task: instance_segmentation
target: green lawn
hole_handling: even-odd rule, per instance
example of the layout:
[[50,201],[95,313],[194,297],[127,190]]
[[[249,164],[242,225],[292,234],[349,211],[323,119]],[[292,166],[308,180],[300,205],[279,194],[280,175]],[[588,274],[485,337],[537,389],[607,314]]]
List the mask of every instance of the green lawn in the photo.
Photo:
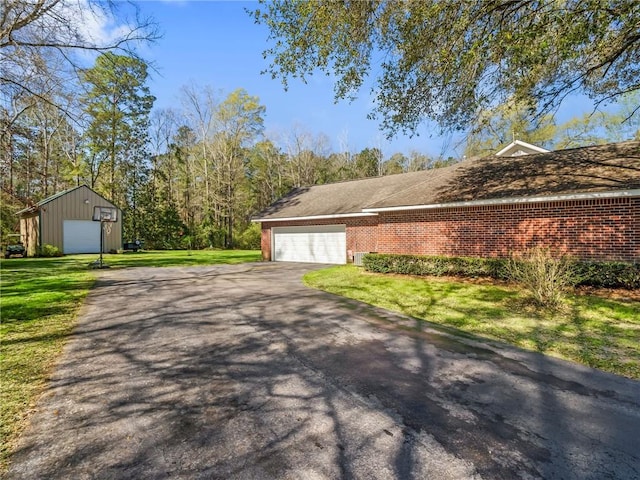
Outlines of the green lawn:
[[408,315],[422,321],[453,328],[467,333],[505,342],[524,348],[563,358],[606,371],[640,380],[640,301],[616,300],[584,295],[568,295],[564,307],[556,311],[535,308],[518,287],[460,281],[437,278],[421,278],[392,275],[372,274],[353,266],[340,266],[313,272],[305,276],[306,285]]
[[[73,255],[54,259],[38,258],[0,260],[0,339],[1,343],[0,358],[1,377],[0,386],[0,473],[6,468],[7,460],[27,415],[43,388],[66,339],[74,327],[77,313],[86,295],[94,283],[97,272],[88,268],[88,264],[96,260],[99,255]],[[239,263],[260,260],[260,251],[153,251],[104,256],[104,262],[113,268],[121,268],[141,266],[184,266]]]

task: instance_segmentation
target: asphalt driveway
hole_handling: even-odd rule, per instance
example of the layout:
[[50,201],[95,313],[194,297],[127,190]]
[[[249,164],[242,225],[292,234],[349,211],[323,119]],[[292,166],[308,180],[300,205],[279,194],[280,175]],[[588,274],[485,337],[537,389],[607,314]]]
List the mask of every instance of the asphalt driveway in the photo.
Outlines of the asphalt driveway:
[[[414,478],[418,479],[519,478],[573,479],[640,478],[640,383],[539,355],[458,338],[428,328],[418,332],[412,320],[304,287],[300,278],[310,265],[268,263],[209,267],[117,270],[105,272],[88,298],[79,325],[13,459],[8,479],[209,479],[222,478],[255,479]],[[388,319],[397,318],[408,330],[391,328]]]

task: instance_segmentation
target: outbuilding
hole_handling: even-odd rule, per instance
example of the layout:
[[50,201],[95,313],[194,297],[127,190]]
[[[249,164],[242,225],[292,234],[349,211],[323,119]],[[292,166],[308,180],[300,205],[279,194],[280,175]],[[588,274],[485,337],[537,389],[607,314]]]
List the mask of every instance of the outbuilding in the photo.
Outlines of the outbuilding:
[[444,168],[316,186],[297,188],[265,210],[255,221],[262,224],[262,257],[266,260],[312,262],[342,264],[359,259],[365,252],[457,256],[503,257],[538,246],[548,247],[582,259],[640,262],[640,141],[629,142],[547,152],[523,152],[520,144],[515,156],[510,153],[466,160]]
[[117,209],[117,221],[106,226],[103,239],[103,253],[122,248],[122,218],[120,210],[112,203],[86,185],[81,185],[56,194],[45,199],[32,206],[16,213],[20,216],[20,231],[28,256],[36,255],[42,245],[51,245],[56,247],[65,254],[94,253],[100,253],[101,221],[93,221],[94,207],[108,207]]

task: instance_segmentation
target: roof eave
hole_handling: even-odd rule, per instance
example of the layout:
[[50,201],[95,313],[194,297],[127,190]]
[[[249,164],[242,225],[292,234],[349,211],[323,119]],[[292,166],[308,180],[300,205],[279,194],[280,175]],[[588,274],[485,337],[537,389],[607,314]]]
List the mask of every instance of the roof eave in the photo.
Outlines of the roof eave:
[[377,216],[376,212],[361,212],[342,214],[329,214],[304,216],[273,218],[266,217],[252,218],[251,222],[257,223],[270,222],[277,222],[300,221],[334,219],[349,218],[360,217]]
[[380,207],[365,208],[361,211],[368,213],[375,213],[399,211],[426,209],[465,207],[518,204],[537,203],[546,202],[579,200],[613,198],[636,197],[640,196],[640,189],[632,189],[628,190],[569,194],[528,197],[515,197],[453,202],[432,204]]
[[37,213],[40,209],[39,205],[34,205],[21,210],[14,213],[14,215],[21,215],[27,213]]

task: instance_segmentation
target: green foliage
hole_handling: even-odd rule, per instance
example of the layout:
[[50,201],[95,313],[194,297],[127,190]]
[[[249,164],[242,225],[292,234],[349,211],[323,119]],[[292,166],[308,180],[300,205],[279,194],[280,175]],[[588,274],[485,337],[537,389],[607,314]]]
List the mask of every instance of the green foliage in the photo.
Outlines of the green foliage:
[[[512,279],[512,272],[510,272],[509,259],[499,258],[457,257],[406,255],[384,254],[366,254],[363,259],[363,265],[366,270],[379,273],[395,273],[413,275],[431,275],[435,276],[450,275],[466,277],[488,277],[504,280]],[[572,276],[571,284],[598,287],[635,289],[640,287],[640,263],[574,261],[571,266]]]
[[465,155],[469,157],[490,155],[495,153],[515,139],[521,140],[545,148],[550,148],[556,135],[556,129],[554,121],[551,115],[546,115],[534,122],[530,118],[529,106],[523,102],[517,103],[513,99],[488,110],[481,112],[467,139],[465,150]]
[[135,208],[135,197],[139,182],[143,180],[145,163],[148,159],[147,149],[149,115],[155,99],[145,84],[148,77],[146,62],[134,57],[109,52],[100,55],[92,68],[84,70],[81,76],[88,88],[86,93],[82,98],[83,108],[89,119],[89,124],[85,134],[89,144],[92,186],[112,202],[122,207],[130,204]]
[[3,246],[9,243],[15,243],[7,236],[17,233],[19,230],[19,219],[14,213],[19,210],[21,206],[19,202],[18,202],[5,192],[0,189],[0,236]]
[[640,90],[620,96],[615,107],[607,110],[589,113],[571,119],[557,127],[554,149],[560,149],[580,147],[586,145],[591,145],[632,140],[640,140],[640,115],[634,115],[640,103]]
[[43,244],[39,249],[37,256],[43,258],[62,257],[63,255],[62,251],[58,247],[47,244]]
[[497,258],[459,257],[431,256],[403,255],[377,254],[366,254],[363,259],[363,267],[370,271],[380,273],[394,273],[414,275],[430,275],[437,276],[450,275],[470,277],[488,277],[506,279],[506,260]]
[[382,153],[380,149],[374,148],[372,149],[366,148],[354,156],[355,176],[354,178],[362,178],[379,176],[382,172]]
[[249,250],[254,249],[259,250],[261,246],[261,228],[260,224],[256,223],[251,223],[245,230],[240,233],[236,235],[236,239],[235,243],[237,248]]
[[581,262],[575,265],[575,273],[578,279],[579,284],[597,287],[612,288],[640,289],[640,263],[633,264],[621,262]]
[[269,28],[271,44],[264,55],[272,60],[268,72],[286,85],[289,78],[307,78],[319,70],[336,76],[335,99],[352,99],[371,75],[376,83],[372,88],[376,103],[372,115],[381,117],[382,125],[391,135],[400,130],[414,131],[426,117],[437,121],[443,129],[453,130],[467,127],[475,121],[477,113],[513,98],[517,101],[530,102],[532,116],[553,112],[569,92],[582,91],[598,101],[606,102],[625,92],[640,89],[639,41],[637,34],[640,7],[637,0],[606,1],[602,0],[547,2],[480,2],[473,0],[446,2],[431,0],[404,2],[390,0],[357,2],[262,0],[262,6],[252,12],[256,21]]
[[640,101],[640,91],[620,95],[615,108],[587,113],[581,116],[572,118],[561,124],[556,124],[551,115],[542,116],[535,123],[530,119],[527,103],[517,103],[512,99],[491,109],[481,112],[467,138],[464,154],[469,157],[494,154],[501,148],[512,142],[514,138],[528,142],[541,147],[556,150],[623,141],[640,138],[640,115],[633,115]]
[[530,293],[536,303],[540,306],[555,308],[561,304],[567,289],[577,283],[577,278],[575,272],[575,261],[567,256],[554,254],[549,248],[535,248],[521,255],[511,257],[507,263],[507,270],[509,278],[523,285]]

